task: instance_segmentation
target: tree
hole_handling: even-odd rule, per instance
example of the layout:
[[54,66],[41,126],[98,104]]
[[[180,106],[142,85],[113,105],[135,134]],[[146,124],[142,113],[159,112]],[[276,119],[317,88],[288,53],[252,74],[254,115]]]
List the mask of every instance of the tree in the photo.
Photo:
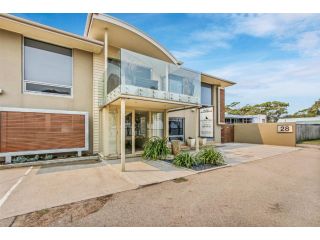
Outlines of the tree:
[[230,104],[225,106],[225,111],[230,114],[237,114],[239,113],[235,113],[233,112],[238,111],[238,109],[234,108],[240,104],[240,102],[233,102]]
[[286,108],[290,105],[288,103],[277,101],[273,101],[271,102],[267,102],[259,104],[251,105],[246,105],[242,107],[238,107],[240,103],[238,102],[234,102],[226,106],[226,110],[229,114],[240,115],[255,115],[262,114],[267,116],[267,121],[270,122],[276,122],[280,117],[281,116],[288,113]]
[[267,117],[267,121],[270,122],[277,122],[279,118],[283,115],[288,113],[287,109],[289,105],[289,103],[282,102],[278,101],[274,101],[270,102],[267,102],[259,104],[254,105],[254,108],[257,109],[258,114],[265,114]]
[[318,99],[311,107],[305,109],[299,110],[293,114],[285,116],[289,118],[302,117],[314,117],[318,115],[320,115],[320,99]]

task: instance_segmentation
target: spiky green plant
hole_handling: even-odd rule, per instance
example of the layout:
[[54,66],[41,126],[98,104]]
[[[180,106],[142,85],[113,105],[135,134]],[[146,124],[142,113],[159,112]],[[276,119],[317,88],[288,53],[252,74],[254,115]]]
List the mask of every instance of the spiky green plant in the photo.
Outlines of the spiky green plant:
[[167,138],[151,137],[153,138],[148,139],[145,144],[144,147],[143,158],[148,159],[157,160],[166,158],[169,153],[170,153],[170,149],[167,146],[167,142],[168,142]]
[[220,152],[213,148],[204,148],[206,149],[202,149],[197,155],[198,162],[201,164],[208,164],[217,165],[221,165],[225,164],[224,158],[222,154]]
[[181,153],[177,155],[174,159],[172,163],[176,166],[182,167],[191,168],[196,165],[197,165],[197,160],[195,156],[190,154],[191,153],[185,152],[181,152]]

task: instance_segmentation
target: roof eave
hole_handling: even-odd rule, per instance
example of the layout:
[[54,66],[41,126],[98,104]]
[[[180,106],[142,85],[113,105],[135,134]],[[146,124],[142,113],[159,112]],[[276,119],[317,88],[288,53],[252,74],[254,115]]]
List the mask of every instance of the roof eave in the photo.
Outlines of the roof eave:
[[[28,28],[33,29],[33,28],[40,31],[45,31],[42,33],[48,32],[48,33],[61,35],[73,40],[74,41],[82,42],[82,43],[93,46],[96,48],[102,49],[104,45],[102,42],[84,37],[71,33],[55,28],[48,26],[35,22],[18,17],[9,14],[1,13],[0,14],[0,19],[2,18],[14,24],[20,24],[16,26],[22,25],[20,26]],[[10,31],[10,30],[14,31],[14,29],[10,29],[10,27],[6,27],[8,28],[2,28],[5,30]]]

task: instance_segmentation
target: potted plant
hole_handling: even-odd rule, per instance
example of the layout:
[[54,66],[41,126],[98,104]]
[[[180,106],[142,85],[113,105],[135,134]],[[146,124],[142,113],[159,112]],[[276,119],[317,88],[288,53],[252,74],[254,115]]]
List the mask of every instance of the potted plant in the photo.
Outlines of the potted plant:
[[201,138],[200,137],[199,142],[201,146],[205,146],[207,143],[207,138]]
[[195,143],[196,140],[194,139],[196,138],[188,137],[187,141],[187,145],[192,148],[196,147],[195,146],[196,141]]

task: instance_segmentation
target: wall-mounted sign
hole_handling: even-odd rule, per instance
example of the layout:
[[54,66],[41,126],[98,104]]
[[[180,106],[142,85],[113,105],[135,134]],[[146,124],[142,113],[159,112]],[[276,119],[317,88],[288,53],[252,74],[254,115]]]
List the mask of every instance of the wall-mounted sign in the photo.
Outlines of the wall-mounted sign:
[[200,121],[200,137],[202,137],[213,138],[214,130],[213,111],[213,107],[206,107],[200,109],[200,117],[199,115]]
[[293,128],[292,125],[277,125],[277,132],[280,133],[291,133],[293,132]]

